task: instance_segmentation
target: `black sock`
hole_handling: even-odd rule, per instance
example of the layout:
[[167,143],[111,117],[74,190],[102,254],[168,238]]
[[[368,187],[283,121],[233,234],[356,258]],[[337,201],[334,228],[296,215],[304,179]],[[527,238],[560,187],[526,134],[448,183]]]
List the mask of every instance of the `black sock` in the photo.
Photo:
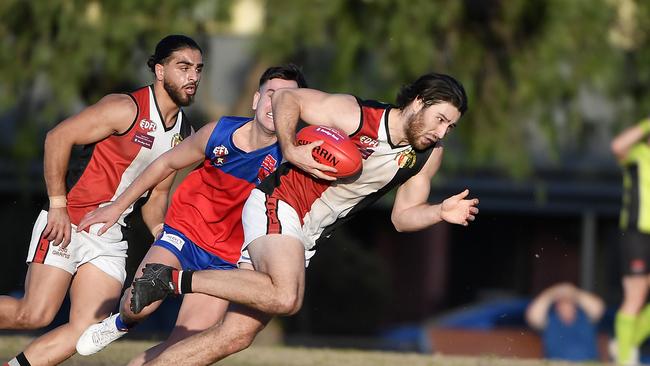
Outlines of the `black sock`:
[[190,270],[183,270],[185,271],[181,271],[180,280],[180,293],[182,294],[191,293],[192,291],[192,277],[194,273],[194,271]]

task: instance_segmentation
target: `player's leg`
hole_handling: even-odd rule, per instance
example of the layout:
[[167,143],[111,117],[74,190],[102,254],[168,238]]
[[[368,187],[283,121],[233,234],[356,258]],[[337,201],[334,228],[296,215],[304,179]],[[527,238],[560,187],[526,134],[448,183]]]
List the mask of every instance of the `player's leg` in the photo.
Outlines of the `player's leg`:
[[637,346],[635,343],[636,339],[637,317],[644,304],[648,290],[647,276],[648,272],[645,256],[648,236],[635,231],[626,231],[621,240],[621,253],[623,277],[623,301],[616,315],[614,327],[617,346],[616,359],[619,364],[633,364]]
[[223,318],[228,306],[228,302],[218,298],[202,294],[185,294],[178,315],[175,326],[167,340],[151,348],[137,356],[129,362],[129,366],[141,365],[148,361],[152,360],[172,345],[182,340],[209,328],[219,323]]
[[[126,324],[131,326],[144,320],[158,308],[161,304],[162,300],[154,302],[146,307],[140,312],[138,314],[134,314],[130,309],[130,305],[132,294],[131,290],[133,285],[130,286],[124,293],[120,302],[120,316],[124,322]],[[178,258],[167,248],[157,245],[153,245],[149,250],[141,262],[136,272],[136,277],[142,275],[142,271],[146,264],[151,263],[160,263],[179,269],[181,268],[181,264]]]
[[[47,223],[47,212],[42,210],[33,227],[27,261],[29,265],[25,281],[25,292],[23,297],[19,299],[8,296],[0,296],[0,329],[35,329],[47,326],[51,322],[58,311],[64,299],[71,281],[76,265],[68,254],[41,237]],[[68,250],[76,245],[74,233]]]
[[622,304],[617,313],[615,319],[615,331],[617,346],[617,362],[623,365],[635,363],[632,360],[636,346],[636,338],[637,316],[645,300],[647,293],[647,284],[645,276],[625,276],[623,280],[623,289],[624,295]]
[[270,197],[256,189],[251,192],[242,212],[245,241],[240,262],[249,262],[255,267],[254,271],[242,269],[233,271],[203,271],[195,273],[192,283],[193,291],[215,296],[259,310],[272,315],[290,315],[298,311],[301,307],[304,293],[305,255],[304,239],[300,220],[295,210],[283,201]]
[[[223,322],[213,326],[202,332],[196,334],[180,341],[168,348],[156,358],[145,365],[166,365],[183,363],[197,365],[207,365],[247,348],[253,341],[255,337],[271,320],[272,316],[254,309],[235,304],[231,304],[224,318]],[[246,262],[239,266],[244,270],[249,270],[253,267]]]
[[[76,343],[77,352],[82,355],[90,355],[99,352],[111,343],[127,334],[130,329],[145,319],[159,307],[163,300],[155,302],[143,309],[141,313],[135,314],[131,311],[129,305],[131,297],[131,287],[125,290],[121,298],[120,305],[120,311],[104,319],[99,323],[88,326],[83,332]],[[176,256],[163,246],[153,245],[149,250],[141,262],[136,272],[136,276],[142,273],[142,269],[146,264],[151,262],[158,263],[163,263],[179,269],[180,263]]]
[[[643,298],[642,307],[637,316],[634,339],[634,344],[639,348],[650,335],[650,304],[646,304],[647,294],[650,289],[650,268],[646,268],[645,281],[645,293],[646,297]],[[643,248],[643,256],[646,264],[650,263],[650,235],[646,234],[642,234],[646,239]]]
[[49,325],[58,311],[66,295],[72,276],[68,271],[45,264],[37,263],[31,263],[28,269],[25,282],[25,292],[23,297],[19,299],[8,296],[0,296],[0,329],[37,329]]
[[[646,304],[643,308],[639,313],[637,317],[637,323],[634,343],[639,347],[650,335],[650,304]],[[646,282],[647,286],[650,286],[650,276],[646,276]]]
[[[237,269],[229,271],[209,270],[193,272],[191,279],[191,292],[207,294],[257,309],[266,313],[277,315],[290,315],[298,311],[302,303],[302,296],[304,292],[305,254],[302,243],[294,237],[286,235],[267,235],[259,238],[249,245],[248,250],[256,270],[252,271]],[[170,271],[163,269],[158,272],[146,269],[143,278],[134,280],[135,296],[137,302],[146,304],[151,298],[159,298],[158,295],[169,289],[165,284],[173,280]]]
[[26,349],[24,353],[28,360],[33,364],[57,364],[72,356],[75,352],[75,344],[83,330],[90,325],[106,317],[117,304],[122,286],[121,282],[89,262],[79,267],[70,287],[71,306],[69,323],[63,325],[34,340]]
[[[245,205],[242,213],[246,244],[243,250],[247,251],[256,271],[237,269],[229,271],[211,270],[177,274],[168,267],[155,265],[144,269],[142,278],[136,278],[133,283],[134,293],[132,304],[136,313],[141,308],[152,302],[163,298],[174,291],[201,293],[213,296],[254,308],[273,315],[289,315],[298,311],[301,305],[304,290],[305,254],[301,224],[297,213],[285,203],[276,199],[271,211],[265,195],[260,191],[254,189]],[[175,288],[170,288],[169,282],[174,283]]]
[[234,304],[232,308],[226,314],[224,322],[176,343],[162,353],[156,358],[145,365],[159,365],[187,364],[196,365],[208,365],[247,348],[253,341],[255,337],[268,323],[272,317],[257,310]]
[[[262,299],[258,304],[266,302],[271,310],[270,314],[279,315],[292,315],[299,311],[303,302],[305,283],[305,253],[303,243],[294,237],[286,235],[267,235],[251,242],[247,249],[256,271],[268,274],[271,279],[271,287],[272,291],[266,299]],[[264,307],[258,309],[264,311]]]

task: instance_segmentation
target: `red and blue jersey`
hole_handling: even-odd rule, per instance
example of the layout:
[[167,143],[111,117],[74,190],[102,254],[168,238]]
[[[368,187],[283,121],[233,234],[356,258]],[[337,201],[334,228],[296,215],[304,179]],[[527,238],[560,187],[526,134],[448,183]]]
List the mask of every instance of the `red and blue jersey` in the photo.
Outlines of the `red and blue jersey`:
[[206,145],[204,162],[187,176],[175,191],[165,219],[167,225],[181,232],[198,246],[228,262],[236,263],[239,258],[241,246],[243,242],[243,231],[241,217],[243,206],[252,189],[275,170],[282,159],[278,143],[248,153],[234,145],[233,133],[252,119],[241,117],[222,117],[216,125]]

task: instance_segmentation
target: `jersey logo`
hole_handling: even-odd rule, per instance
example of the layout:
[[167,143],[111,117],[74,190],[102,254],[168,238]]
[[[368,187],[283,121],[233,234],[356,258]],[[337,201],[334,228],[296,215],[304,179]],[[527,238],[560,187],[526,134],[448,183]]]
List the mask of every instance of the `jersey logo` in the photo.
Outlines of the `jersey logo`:
[[376,140],[372,138],[365,135],[361,135],[363,136],[360,136],[359,141],[362,145],[363,147],[374,148],[378,147],[379,146],[379,142]]
[[275,171],[277,164],[277,160],[270,154],[268,154],[264,159],[261,164],[257,177],[257,183],[259,183],[265,178]]
[[141,129],[147,132],[155,132],[157,128],[156,123],[150,120],[145,118],[140,121],[139,125]]
[[359,139],[359,150],[364,160],[374,153],[374,149],[378,147],[379,145],[379,141],[365,135],[361,135]]
[[151,149],[153,146],[153,142],[154,144],[155,137],[144,133],[138,132],[136,132],[133,137],[132,142],[133,142],[142,146],[146,148]]
[[211,159],[212,164],[215,166],[222,166],[226,161],[225,157],[229,154],[228,148],[223,145],[219,145],[213,149],[213,156]]
[[413,168],[416,162],[416,154],[414,150],[410,147],[409,148],[401,152],[396,156],[395,160],[396,160],[399,167],[400,168],[404,168],[408,169]]
[[177,145],[181,142],[182,142],[183,138],[180,134],[181,133],[176,133],[172,136],[171,143],[171,147],[175,147]]

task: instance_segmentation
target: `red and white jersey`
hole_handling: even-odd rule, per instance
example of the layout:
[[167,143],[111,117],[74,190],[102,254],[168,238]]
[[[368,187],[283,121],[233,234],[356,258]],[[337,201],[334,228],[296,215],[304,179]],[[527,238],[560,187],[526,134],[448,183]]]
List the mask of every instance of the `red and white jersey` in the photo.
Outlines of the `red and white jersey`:
[[287,203],[295,209],[301,220],[303,233],[309,242],[304,244],[306,249],[311,249],[317,244],[319,239],[329,236],[334,228],[374,202],[395,187],[401,184],[419,172],[434,148],[416,152],[410,145],[394,145],[390,139],[388,129],[388,117],[391,106],[377,102],[358,100],[361,110],[361,117],[358,130],[349,136],[360,150],[363,158],[362,173],[357,177],[345,180],[341,179],[331,182],[315,179],[301,170],[287,163],[282,164],[277,171],[259,185],[259,189],[271,197],[275,197]]
[[[170,149],[191,133],[191,126],[180,109],[173,127],[166,127],[160,114],[153,90],[153,86],[147,86],[128,94],[137,105],[137,115],[129,129],[124,133],[112,135],[96,143],[84,146],[81,156],[71,161],[66,178],[68,204],[67,208],[71,223],[77,225],[85,214],[116,199],[152,161]],[[119,225],[125,226],[124,218],[133,211],[133,204],[122,215],[118,221]]]

